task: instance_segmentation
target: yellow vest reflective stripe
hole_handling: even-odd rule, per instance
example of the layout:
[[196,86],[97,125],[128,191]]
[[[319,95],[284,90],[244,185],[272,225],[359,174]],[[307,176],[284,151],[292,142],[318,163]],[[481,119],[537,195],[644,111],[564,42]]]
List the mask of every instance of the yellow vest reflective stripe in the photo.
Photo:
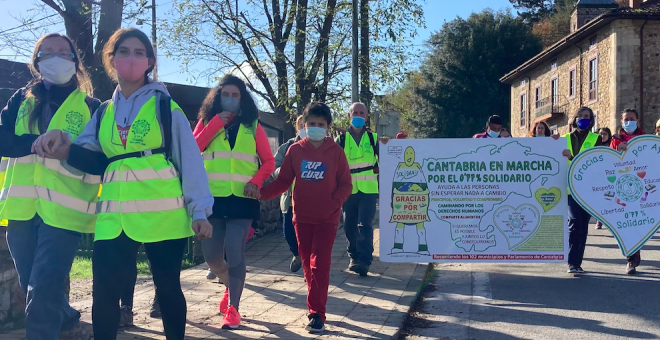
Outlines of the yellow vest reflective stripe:
[[[347,132],[345,142],[344,148],[348,163],[351,170],[363,168],[375,165],[378,159],[366,133],[372,133],[368,131],[364,133],[358,146],[351,134]],[[372,170],[368,170],[357,173],[352,173],[353,193],[361,192],[369,194],[378,194],[378,177]],[[377,141],[377,134],[372,132],[374,141]]]
[[255,120],[252,127],[245,127],[244,124],[240,124],[233,150],[231,147],[224,128],[219,131],[209,145],[202,155],[209,182],[211,192],[214,197],[227,197],[233,195],[239,197],[244,197],[244,189],[246,184],[252,179],[259,169],[259,160],[256,149],[256,143],[253,131],[255,131],[259,123]]
[[[5,178],[0,196],[0,217],[10,220],[30,220],[37,212],[47,225],[84,233],[94,232],[96,203],[100,182],[100,176],[85,174],[79,176],[68,171],[59,160],[42,158],[33,154],[18,158],[11,158],[7,160]],[[92,116],[86,101],[87,95],[79,90],[74,90],[56,111],[50,122],[47,130],[59,129],[68,133],[74,142]],[[29,126],[29,116],[33,109],[35,102],[34,97],[27,97],[19,109],[16,122],[15,132],[18,136],[26,134],[39,134],[35,126]]]
[[[579,151],[579,153],[589,148],[594,147],[597,142],[599,135],[599,134],[591,132],[588,132],[588,134],[583,143]],[[567,147],[573,157],[577,156],[573,154],[572,143],[570,133],[566,134],[562,137],[566,137],[567,141]],[[569,195],[571,194],[570,189],[569,187],[567,192]],[[572,160],[568,160],[568,164],[570,167],[571,161]]]
[[[4,179],[6,174],[7,166],[9,161],[9,157],[2,157],[0,163],[0,188],[4,183]],[[1,221],[0,219],[0,226],[6,226],[8,225],[8,221],[6,219],[2,219]]]
[[[139,242],[155,242],[192,236],[191,219],[188,215],[183,197],[180,177],[175,167],[163,154],[153,154],[140,157],[125,158],[112,162],[107,168],[104,174],[98,209],[95,240],[105,240],[117,238],[123,232],[130,238]],[[102,118],[99,133],[99,140],[103,151],[108,158],[129,153],[150,151],[162,147],[163,141],[160,124],[157,117],[157,97],[153,96],[143,105],[130,128],[124,149],[120,138],[116,123],[113,103],[109,102]],[[172,100],[171,105],[172,111],[182,109]]]

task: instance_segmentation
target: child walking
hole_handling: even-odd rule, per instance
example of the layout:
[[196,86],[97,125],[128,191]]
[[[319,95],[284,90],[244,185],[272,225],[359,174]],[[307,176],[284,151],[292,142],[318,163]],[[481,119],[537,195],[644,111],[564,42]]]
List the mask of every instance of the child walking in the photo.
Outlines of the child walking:
[[298,241],[299,252],[308,289],[307,301],[310,321],[305,329],[312,333],[319,333],[325,330],[326,311],[332,250],[338,227],[342,205],[352,192],[352,184],[349,166],[343,149],[326,134],[332,122],[331,111],[326,104],[319,102],[312,102],[304,109],[303,118],[307,137],[291,145],[281,167],[279,175],[275,181],[260,190],[262,200],[272,199],[288,190],[295,179],[296,184],[293,190],[293,223]]

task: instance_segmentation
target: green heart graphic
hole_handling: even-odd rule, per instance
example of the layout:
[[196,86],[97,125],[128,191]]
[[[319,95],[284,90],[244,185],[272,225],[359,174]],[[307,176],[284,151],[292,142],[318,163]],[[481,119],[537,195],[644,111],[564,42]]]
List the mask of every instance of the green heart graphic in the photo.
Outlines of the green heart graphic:
[[396,204],[394,205],[395,209],[400,210],[402,206],[401,204]]
[[538,210],[535,206],[528,204],[522,204],[516,208],[507,205],[502,206],[495,210],[493,217],[495,225],[505,237],[508,244],[509,249],[513,250],[519,247],[533,236],[534,236],[540,226],[540,214]]
[[614,183],[616,181],[617,177],[615,176],[607,176],[607,178],[610,183]]
[[553,187],[549,189],[543,188],[539,188],[535,193],[535,198],[540,204],[545,213],[550,210],[557,205],[561,197],[561,189]]

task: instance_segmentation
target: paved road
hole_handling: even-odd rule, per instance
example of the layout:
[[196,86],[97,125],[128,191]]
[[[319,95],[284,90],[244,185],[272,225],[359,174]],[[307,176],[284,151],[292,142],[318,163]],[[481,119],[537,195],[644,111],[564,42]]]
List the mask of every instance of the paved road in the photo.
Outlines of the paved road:
[[583,266],[587,273],[580,276],[567,275],[565,264],[439,264],[436,268],[436,276],[421,302],[416,306],[418,310],[410,318],[407,333],[401,337],[406,340],[449,339],[455,340],[472,339],[484,340],[545,339],[609,339],[660,339],[660,233],[646,244],[642,252],[642,264],[637,275],[628,277],[625,273],[626,262],[609,230],[595,230],[592,224]]

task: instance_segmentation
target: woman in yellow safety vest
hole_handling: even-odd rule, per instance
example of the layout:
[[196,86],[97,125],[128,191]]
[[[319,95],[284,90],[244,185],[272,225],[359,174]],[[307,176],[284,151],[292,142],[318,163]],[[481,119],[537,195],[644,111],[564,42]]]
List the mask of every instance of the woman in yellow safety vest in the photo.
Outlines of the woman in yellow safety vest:
[[101,177],[84,174],[78,175],[68,171],[56,160],[37,157],[31,150],[32,143],[44,132],[55,129],[66,130],[74,141],[101,102],[88,96],[91,91],[91,84],[72,42],[68,37],[54,33],[43,36],[37,41],[29,66],[35,78],[25,87],[15,93],[0,114],[0,154],[3,158],[0,167],[0,181],[3,185],[0,195],[0,219],[8,219],[7,242],[18,273],[22,290],[27,294],[25,319],[26,339],[60,339],[60,333],[74,328],[79,324],[80,313],[69,306],[66,291],[66,282],[83,233],[90,233],[94,231],[96,201]]
[[103,50],[103,63],[106,71],[118,84],[111,100],[104,102],[73,145],[65,132],[53,130],[36,141],[34,147],[38,154],[67,160],[67,165],[86,173],[103,174],[103,188],[99,200],[93,258],[93,304],[92,317],[95,340],[115,340],[120,317],[119,297],[130,268],[135,266],[137,250],[143,243],[150,263],[158,300],[160,305],[166,338],[180,340],[184,338],[186,319],[186,302],[181,289],[179,276],[186,239],[195,233],[200,238],[210,238],[213,229],[206,219],[211,214],[213,201],[204,171],[203,162],[196,145],[188,120],[178,105],[170,97],[164,85],[148,78],[157,63],[153,47],[146,34],[136,29],[119,29],[110,37]]
[[[569,192],[568,198],[569,236],[568,273],[577,274],[585,272],[581,267],[585,249],[588,231],[588,225],[591,217],[589,213],[585,210],[574,200]],[[580,107],[570,122],[574,130],[570,133],[563,136],[567,138],[567,149],[563,150],[563,155],[569,160],[569,164],[578,153],[589,148],[602,145],[602,140],[600,135],[591,131],[595,120],[595,116],[592,110],[587,107]]]
[[260,205],[258,199],[259,189],[275,168],[274,158],[267,135],[258,121],[258,108],[242,80],[232,75],[226,75],[221,79],[220,84],[210,91],[203,103],[198,116],[199,120],[194,132],[199,149],[202,153],[212,195],[214,196],[213,215],[208,219],[213,226],[213,238],[202,242],[204,257],[211,270],[218,276],[227,287],[219,305],[220,312],[224,314],[222,329],[234,329],[240,326],[239,302],[242,294],[246,275],[245,242],[252,222],[259,219]]

